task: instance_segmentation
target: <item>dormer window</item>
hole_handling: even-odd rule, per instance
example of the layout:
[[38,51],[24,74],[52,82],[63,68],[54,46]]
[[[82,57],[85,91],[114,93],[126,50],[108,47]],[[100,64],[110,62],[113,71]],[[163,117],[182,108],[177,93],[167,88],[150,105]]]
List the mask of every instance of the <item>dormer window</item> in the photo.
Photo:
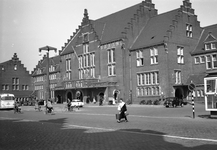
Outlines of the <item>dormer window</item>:
[[205,50],[212,50],[216,49],[217,45],[216,47],[216,43],[212,42],[208,43],[205,43]]
[[211,49],[216,49],[216,45],[217,43],[211,43]]
[[210,50],[211,48],[211,43],[206,43],[205,46],[205,50]]

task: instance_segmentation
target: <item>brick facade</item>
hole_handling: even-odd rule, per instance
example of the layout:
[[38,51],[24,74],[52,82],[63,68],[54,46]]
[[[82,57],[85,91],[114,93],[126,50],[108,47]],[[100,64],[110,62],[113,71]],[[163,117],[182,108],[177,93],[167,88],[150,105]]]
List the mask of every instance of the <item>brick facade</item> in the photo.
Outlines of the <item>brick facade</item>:
[[84,16],[81,23],[73,34],[67,41],[60,52],[59,71],[58,79],[54,81],[56,83],[55,92],[55,98],[57,102],[62,103],[69,99],[71,100],[77,98],[87,103],[95,99],[98,101],[102,98],[106,104],[111,100],[118,100],[121,96],[126,102],[133,103],[140,103],[141,100],[154,100],[166,97],[174,96],[188,99],[189,90],[188,86],[194,74],[205,72],[203,63],[203,68],[198,65],[194,65],[194,61],[192,55],[196,48],[203,32],[203,27],[202,29],[189,0],[184,0],[182,5],[178,8],[159,15],[152,0],[145,0],[143,2],[120,11],[96,20],[90,20],[89,15],[86,9],[84,11]]
[[17,54],[15,53],[12,58],[12,59],[7,61],[0,64],[0,93],[10,93],[14,94],[17,99],[21,101],[23,101],[28,100],[33,90],[32,89],[31,75],[24,66],[21,62],[17,56]]

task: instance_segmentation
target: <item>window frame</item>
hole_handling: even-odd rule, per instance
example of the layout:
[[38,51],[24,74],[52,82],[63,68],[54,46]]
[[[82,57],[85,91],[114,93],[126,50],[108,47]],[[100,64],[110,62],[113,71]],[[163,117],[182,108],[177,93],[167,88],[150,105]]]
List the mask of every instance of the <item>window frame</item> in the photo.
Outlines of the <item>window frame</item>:
[[157,47],[154,47],[150,48],[150,64],[152,65],[154,65],[158,64],[158,51]]
[[137,67],[144,66],[144,59],[143,54],[143,50],[137,50],[136,53],[136,65]]
[[180,64],[184,64],[184,47],[180,46],[177,46],[177,63]]

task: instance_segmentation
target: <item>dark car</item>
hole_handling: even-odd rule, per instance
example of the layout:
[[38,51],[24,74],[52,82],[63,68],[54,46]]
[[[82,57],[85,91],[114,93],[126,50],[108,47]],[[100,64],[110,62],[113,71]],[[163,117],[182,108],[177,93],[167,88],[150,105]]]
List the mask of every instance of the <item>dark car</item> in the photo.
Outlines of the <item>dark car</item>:
[[183,100],[176,97],[168,97],[165,99],[164,106],[167,107],[175,107],[179,106],[183,107],[185,105],[185,101],[184,103]]

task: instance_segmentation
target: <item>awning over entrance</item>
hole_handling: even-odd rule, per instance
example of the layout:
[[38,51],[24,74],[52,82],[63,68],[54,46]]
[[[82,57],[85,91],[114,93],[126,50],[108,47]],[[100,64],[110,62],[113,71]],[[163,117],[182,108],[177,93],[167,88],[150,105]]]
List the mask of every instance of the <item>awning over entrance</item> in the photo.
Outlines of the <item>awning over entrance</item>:
[[59,90],[72,89],[87,88],[99,88],[104,87],[117,86],[117,82],[109,82],[111,81],[104,82],[100,82],[99,80],[99,83],[96,79],[90,80],[92,79],[88,79],[84,80],[78,80],[74,81],[76,80],[65,81],[63,82],[63,86],[59,86],[55,87],[55,90]]

